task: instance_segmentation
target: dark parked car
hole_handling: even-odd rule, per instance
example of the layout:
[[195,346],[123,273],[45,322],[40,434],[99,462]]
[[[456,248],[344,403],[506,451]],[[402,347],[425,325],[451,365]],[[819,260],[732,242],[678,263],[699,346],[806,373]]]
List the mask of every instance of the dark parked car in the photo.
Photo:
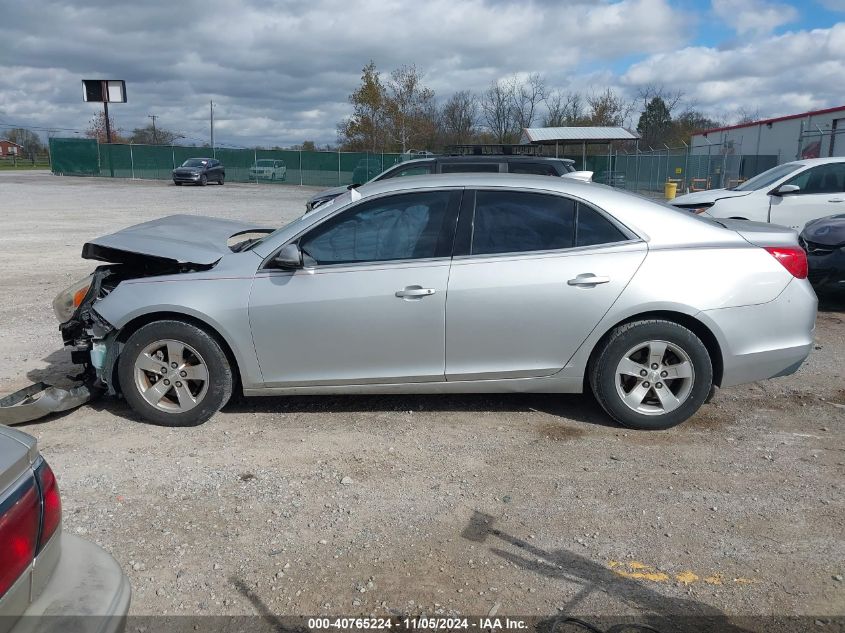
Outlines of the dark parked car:
[[[398,164],[369,179],[369,183],[397,177],[454,173],[511,173],[556,176],[561,176],[575,172],[574,160],[531,156],[489,154],[484,155],[440,156],[429,158],[409,160]],[[307,213],[344,193],[350,187],[342,186],[320,191],[306,202]],[[364,181],[356,178],[360,174],[357,167],[353,175],[353,186],[363,184]]]
[[845,292],[845,213],[831,216],[807,222],[798,241],[807,253],[809,271],[808,278],[815,288],[820,291],[831,290]]
[[62,531],[59,489],[53,472],[38,451],[34,437],[0,424],[0,629],[5,633],[41,631],[83,631],[96,630],[102,633],[116,633],[124,630],[131,597],[129,581],[111,555],[93,543]]
[[205,185],[209,182],[216,182],[221,185],[224,185],[225,175],[225,168],[219,160],[208,158],[189,158],[179,167],[172,171],[172,176],[174,184],[179,185],[186,183]]

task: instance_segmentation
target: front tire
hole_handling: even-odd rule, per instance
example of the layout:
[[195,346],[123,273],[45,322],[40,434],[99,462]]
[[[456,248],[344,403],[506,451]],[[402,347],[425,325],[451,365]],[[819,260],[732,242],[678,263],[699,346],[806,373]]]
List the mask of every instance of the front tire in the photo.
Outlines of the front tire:
[[200,177],[199,182],[200,186],[206,186],[208,181],[207,176],[206,174],[202,174]]
[[602,408],[619,423],[630,428],[649,430],[662,430],[678,425],[694,415],[707,398],[713,383],[712,363],[706,347],[692,331],[674,322],[654,319],[628,323],[614,329],[598,351],[589,368],[589,381],[594,394]]
[[232,373],[228,360],[219,343],[205,331],[191,324],[174,320],[154,321],[141,327],[129,337],[118,359],[118,377],[122,393],[134,411],[146,420],[154,424],[173,427],[196,426],[210,419],[231,397],[233,385]]

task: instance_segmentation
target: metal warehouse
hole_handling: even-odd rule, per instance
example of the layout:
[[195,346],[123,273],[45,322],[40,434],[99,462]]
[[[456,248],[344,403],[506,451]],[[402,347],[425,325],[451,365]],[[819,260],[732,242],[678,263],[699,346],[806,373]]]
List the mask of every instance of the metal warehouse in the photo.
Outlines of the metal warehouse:
[[768,156],[775,158],[777,164],[801,158],[813,158],[845,155],[845,106],[830,108],[706,130],[693,134],[691,155],[726,154]]

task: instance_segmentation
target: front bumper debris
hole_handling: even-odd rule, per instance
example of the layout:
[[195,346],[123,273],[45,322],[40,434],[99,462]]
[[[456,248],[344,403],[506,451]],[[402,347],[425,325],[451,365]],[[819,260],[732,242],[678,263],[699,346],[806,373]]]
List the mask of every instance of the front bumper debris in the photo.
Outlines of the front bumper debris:
[[0,399],[0,424],[9,425],[32,421],[53,413],[68,411],[86,403],[94,397],[95,393],[88,385],[81,384],[68,389],[64,389],[48,385],[43,382],[39,382]]

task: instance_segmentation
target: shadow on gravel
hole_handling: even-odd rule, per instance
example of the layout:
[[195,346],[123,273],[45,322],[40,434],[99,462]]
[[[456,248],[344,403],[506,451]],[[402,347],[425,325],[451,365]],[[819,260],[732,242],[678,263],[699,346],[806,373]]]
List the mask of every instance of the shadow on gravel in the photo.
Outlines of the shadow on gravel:
[[439,394],[435,395],[361,395],[327,396],[296,396],[235,398],[223,410],[228,413],[313,413],[340,412],[344,413],[405,411],[424,412],[538,412],[570,420],[608,427],[617,427],[591,396],[574,394]]
[[[561,614],[537,624],[537,631],[570,631],[559,626],[565,618],[585,610],[579,605],[595,592],[606,593],[638,611],[639,615],[633,618],[621,617],[613,624],[607,615],[595,619],[602,621],[601,629],[597,626],[592,630],[603,630],[608,626],[626,626],[617,630],[633,631],[654,630],[663,632],[728,633],[746,633],[747,629],[736,627],[725,613],[716,608],[688,598],[669,597],[652,590],[636,580],[624,577],[585,557],[564,549],[546,551],[494,527],[495,517],[475,511],[460,536],[476,544],[488,544],[490,552],[523,569],[549,578],[579,585],[581,590],[561,608]],[[503,549],[501,545],[512,546],[525,555]],[[579,614],[579,618],[589,623],[589,618]],[[633,624],[646,625],[638,628]]]

